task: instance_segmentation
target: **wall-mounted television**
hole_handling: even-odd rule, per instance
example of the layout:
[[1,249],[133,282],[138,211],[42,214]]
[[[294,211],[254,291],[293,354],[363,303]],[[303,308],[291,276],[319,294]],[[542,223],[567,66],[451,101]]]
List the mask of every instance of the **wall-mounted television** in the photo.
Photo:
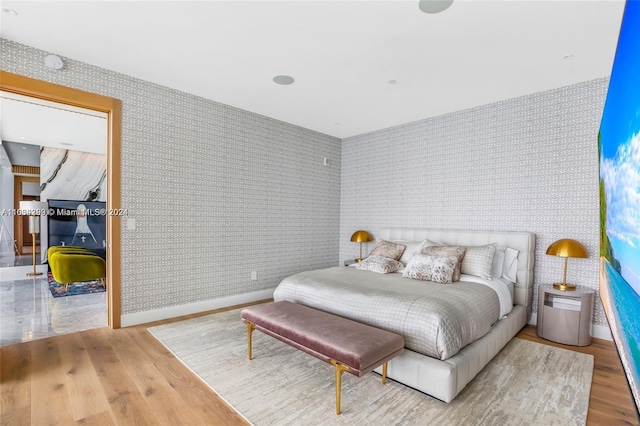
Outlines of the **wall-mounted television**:
[[48,246],[80,246],[96,252],[102,254],[106,245],[106,202],[70,200],[60,200],[48,199],[49,208],[48,221]]
[[640,1],[627,0],[625,8],[617,48],[598,137],[600,173],[600,295],[612,333],[637,409],[640,405],[640,53]]

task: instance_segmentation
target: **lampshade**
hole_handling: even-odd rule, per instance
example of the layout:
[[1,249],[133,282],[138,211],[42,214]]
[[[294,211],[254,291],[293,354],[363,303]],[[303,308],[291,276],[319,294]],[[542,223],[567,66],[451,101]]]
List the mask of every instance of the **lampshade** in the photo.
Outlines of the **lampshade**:
[[44,211],[48,208],[48,203],[40,201],[20,201],[20,210],[27,213],[24,215],[34,216],[38,216],[42,215]]
[[355,259],[356,262],[361,262],[363,258],[362,255],[362,243],[367,242],[369,242],[373,240],[370,234],[366,231],[362,230],[357,230],[351,237],[351,242],[355,242],[360,243],[360,254],[359,258]]
[[366,231],[362,230],[357,230],[351,237],[351,242],[359,242],[359,243],[372,241],[372,238],[370,234]]
[[546,252],[547,255],[551,255],[568,258],[588,258],[588,254],[586,248],[582,244],[575,240],[571,239],[561,239],[556,241],[549,246]]

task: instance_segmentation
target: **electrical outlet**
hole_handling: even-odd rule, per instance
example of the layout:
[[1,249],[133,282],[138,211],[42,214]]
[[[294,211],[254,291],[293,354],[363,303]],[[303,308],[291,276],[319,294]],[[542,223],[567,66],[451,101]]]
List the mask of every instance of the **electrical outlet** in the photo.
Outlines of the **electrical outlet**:
[[257,271],[252,271],[251,276],[251,280],[257,280]]

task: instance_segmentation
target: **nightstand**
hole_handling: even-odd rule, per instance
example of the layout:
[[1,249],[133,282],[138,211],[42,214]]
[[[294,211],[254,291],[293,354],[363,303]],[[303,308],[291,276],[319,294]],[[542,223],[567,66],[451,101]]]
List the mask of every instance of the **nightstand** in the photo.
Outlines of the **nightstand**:
[[575,291],[563,291],[554,289],[552,285],[541,285],[538,290],[537,335],[545,339],[564,344],[578,346],[588,346],[591,342],[590,330],[593,308],[594,290],[578,286]]
[[356,263],[356,260],[354,259],[348,259],[350,260],[345,260],[344,262],[344,266],[348,266],[352,265]]

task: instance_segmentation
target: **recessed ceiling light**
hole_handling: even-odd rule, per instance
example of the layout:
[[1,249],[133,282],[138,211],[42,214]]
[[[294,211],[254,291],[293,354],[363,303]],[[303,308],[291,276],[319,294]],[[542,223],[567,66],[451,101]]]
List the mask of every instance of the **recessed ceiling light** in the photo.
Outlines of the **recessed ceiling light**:
[[16,16],[18,15],[17,11],[13,10],[15,9],[6,8],[2,8],[2,11],[5,13]]
[[22,149],[25,150],[28,148],[23,146]]
[[573,59],[574,55],[572,54],[567,54],[562,57],[563,60],[569,60]]
[[273,76],[273,81],[278,84],[283,85],[289,85],[294,83],[294,78],[290,76],[284,75],[278,75],[274,77]]
[[448,8],[453,2],[453,0],[419,0],[419,7],[422,12],[430,14],[433,14],[441,12]]
[[394,85],[398,82],[397,81],[392,79],[393,80],[389,80],[388,83],[388,84],[393,85]]

